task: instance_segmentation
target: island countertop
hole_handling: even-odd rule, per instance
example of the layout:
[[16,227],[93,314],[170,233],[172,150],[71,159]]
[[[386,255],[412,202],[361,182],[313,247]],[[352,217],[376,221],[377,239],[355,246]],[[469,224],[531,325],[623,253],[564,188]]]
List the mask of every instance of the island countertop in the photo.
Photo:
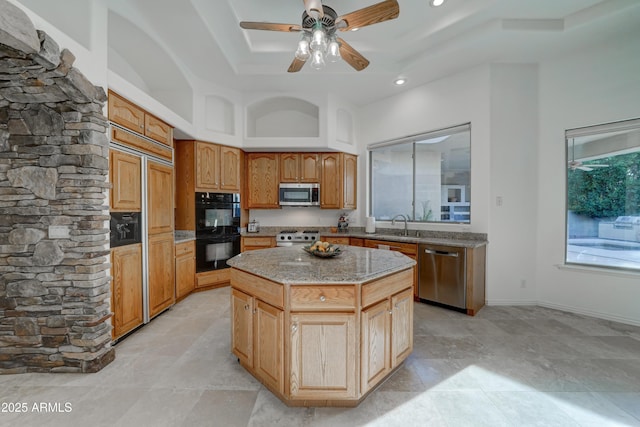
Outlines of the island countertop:
[[398,252],[385,250],[350,246],[340,246],[342,253],[338,256],[331,258],[320,258],[305,252],[299,245],[290,247],[280,247],[244,252],[228,260],[227,264],[232,267],[267,279],[282,284],[361,284],[397,272],[410,268],[416,264],[414,260]]

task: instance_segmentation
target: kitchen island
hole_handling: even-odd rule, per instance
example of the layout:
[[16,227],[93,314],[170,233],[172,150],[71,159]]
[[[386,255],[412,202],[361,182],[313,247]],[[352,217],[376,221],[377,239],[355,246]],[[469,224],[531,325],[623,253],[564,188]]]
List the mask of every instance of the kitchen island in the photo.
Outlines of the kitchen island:
[[295,246],[257,250],[240,254],[228,261],[231,268],[231,348],[242,366],[289,406],[355,406],[400,365],[413,349],[413,286],[415,261],[397,252],[341,245],[342,253],[335,258],[318,258]]

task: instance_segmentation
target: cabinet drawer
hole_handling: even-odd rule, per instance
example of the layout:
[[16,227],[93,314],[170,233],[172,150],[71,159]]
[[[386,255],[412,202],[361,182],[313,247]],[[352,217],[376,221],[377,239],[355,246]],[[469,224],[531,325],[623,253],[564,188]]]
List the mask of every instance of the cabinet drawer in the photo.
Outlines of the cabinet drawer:
[[176,258],[183,256],[192,255],[194,254],[195,250],[195,243],[190,241],[191,242],[187,242],[176,244],[175,250],[175,254]]
[[362,307],[365,308],[372,304],[382,300],[394,294],[407,288],[412,288],[414,280],[414,268],[412,268],[362,285]]
[[337,286],[303,286],[291,286],[291,311],[312,311],[335,310],[354,310],[356,303],[355,287],[353,285]]
[[231,268],[231,284],[232,288],[238,289],[267,303],[279,308],[284,308],[284,292],[283,285],[273,282],[246,272]]
[[211,286],[213,285],[226,283],[230,281],[230,268],[218,270],[201,273],[196,274],[196,288]]
[[366,247],[383,249],[394,250],[410,256],[413,255],[415,256],[417,252],[417,245],[414,243],[407,243],[390,241],[380,240],[375,240],[367,239],[363,242]]
[[323,235],[320,239],[321,241],[325,241],[331,243],[329,244],[344,245],[349,245],[350,243],[350,238],[348,237],[325,236],[324,237]]

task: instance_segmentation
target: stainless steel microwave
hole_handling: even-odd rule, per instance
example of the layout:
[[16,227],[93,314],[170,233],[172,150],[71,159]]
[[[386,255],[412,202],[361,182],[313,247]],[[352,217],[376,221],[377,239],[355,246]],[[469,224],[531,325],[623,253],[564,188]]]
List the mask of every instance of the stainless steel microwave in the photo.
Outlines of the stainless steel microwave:
[[319,187],[319,183],[280,183],[279,188],[279,204],[282,206],[320,206]]

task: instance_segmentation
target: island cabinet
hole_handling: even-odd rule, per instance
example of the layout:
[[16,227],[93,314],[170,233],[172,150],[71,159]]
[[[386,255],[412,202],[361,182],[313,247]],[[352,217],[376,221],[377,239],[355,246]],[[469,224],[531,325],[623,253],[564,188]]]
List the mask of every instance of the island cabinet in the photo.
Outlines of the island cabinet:
[[172,146],[173,138],[173,128],[169,125],[123,97],[110,90],[108,92],[108,110],[109,120],[131,130],[154,140],[168,146]]
[[195,287],[195,273],[196,268],[195,251],[195,241],[189,241],[181,243],[175,245],[175,287],[176,299],[182,299],[193,291]]
[[111,302],[113,314],[113,325],[112,336],[115,340],[143,324],[142,260],[142,244],[138,243],[111,249],[111,275],[113,279],[111,285]]
[[279,153],[280,166],[280,182],[285,183],[320,183],[320,155],[317,153]]
[[[417,244],[415,243],[399,242],[383,240],[367,239],[363,239],[363,246],[371,248],[384,249],[393,251],[397,251],[417,261]],[[417,298],[418,294],[418,280],[417,269],[415,269],[414,286],[414,297]]]
[[321,157],[321,175],[320,194],[321,208],[334,209],[357,209],[357,157],[346,153],[323,153]]
[[[344,271],[343,267],[368,259],[378,265],[390,266],[396,263],[401,266],[390,274],[361,282],[342,282],[324,271],[317,272],[328,278],[326,283],[297,283],[295,279],[278,282],[268,279],[269,274],[262,276],[238,269],[236,265],[248,265],[259,259],[254,265],[262,272],[286,270],[300,255],[296,248],[273,248],[259,255],[251,252],[236,260],[231,270],[232,350],[242,365],[285,403],[291,406],[356,406],[375,387],[391,374],[411,352],[413,347],[413,262],[407,258],[361,248],[349,247],[342,256],[346,258],[343,266],[325,264],[320,269]],[[350,253],[360,251],[361,256],[352,258]],[[287,256],[270,258],[270,254],[283,254]],[[311,259],[309,269],[313,271],[315,260]],[[271,270],[273,263],[282,266]]]
[[258,208],[266,209],[270,208],[274,209],[279,207],[279,153],[247,153],[245,157],[247,175],[245,196],[243,199],[244,207],[249,209]]

